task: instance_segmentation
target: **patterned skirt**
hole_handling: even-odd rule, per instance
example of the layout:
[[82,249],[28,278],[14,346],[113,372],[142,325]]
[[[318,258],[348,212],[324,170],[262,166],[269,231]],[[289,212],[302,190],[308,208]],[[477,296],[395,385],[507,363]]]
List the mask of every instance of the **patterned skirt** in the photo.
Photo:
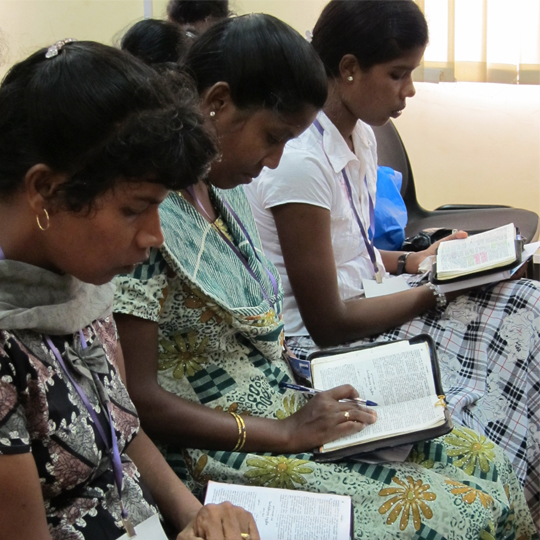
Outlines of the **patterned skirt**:
[[[448,305],[445,310],[432,310],[399,327],[364,340],[363,343],[404,339],[423,333],[429,334],[436,342],[443,385],[454,423],[468,427],[492,440],[506,452],[525,491],[525,496],[537,528],[540,532],[540,282],[524,280],[505,282],[480,289],[459,297]],[[298,357],[305,358],[317,348],[309,337],[294,337],[286,342]]]
[[[493,442],[462,426],[444,437],[415,445],[404,463],[367,464],[350,460],[333,463],[317,463],[309,453],[294,455],[251,454],[232,452],[176,449],[170,446],[162,450],[167,460],[192,491],[199,494],[208,480],[347,495],[353,500],[355,540],[429,539],[434,540],[452,539],[457,540],[539,540],[519,482],[506,455]],[[313,515],[310,524],[320,532],[325,525],[321,516]],[[328,530],[328,539],[334,538]]]

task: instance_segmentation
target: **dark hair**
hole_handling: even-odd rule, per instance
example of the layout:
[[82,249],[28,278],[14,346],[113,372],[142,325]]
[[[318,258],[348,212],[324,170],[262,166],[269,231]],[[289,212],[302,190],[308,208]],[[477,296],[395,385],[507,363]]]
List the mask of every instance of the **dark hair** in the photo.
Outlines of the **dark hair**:
[[205,32],[192,46],[185,60],[185,69],[195,80],[199,94],[219,81],[227,82],[230,88],[232,100],[238,108],[243,109],[263,107],[286,113],[296,112],[309,103],[319,109],[324,105],[327,95],[327,82],[322,63],[309,43],[286,23],[272,16],[264,14],[251,14],[222,21]]
[[393,60],[413,49],[426,46],[428,39],[428,28],[423,14],[413,0],[331,0],[322,11],[313,31],[312,45],[322,59],[328,76],[333,79],[339,75],[339,63],[345,54],[354,54],[362,70],[368,70],[375,65]]
[[208,18],[220,19],[229,17],[229,0],[170,0],[167,6],[167,14],[170,20],[178,24],[183,25],[203,21]]
[[158,64],[181,61],[188,49],[187,38],[184,32],[176,25],[163,20],[151,19],[145,19],[134,24],[126,33],[121,41],[121,49],[127,51],[145,62],[149,64]]
[[70,210],[77,211],[91,207],[96,197],[110,189],[120,177],[128,181],[149,181],[162,184],[169,189],[181,189],[197,181],[206,171],[216,152],[215,144],[202,126],[203,121],[193,102],[195,93],[186,91],[179,75],[171,73],[160,74],[127,53],[93,42],[77,42],[64,45],[56,57],[45,59],[46,49],[42,49],[11,68],[0,87],[0,193],[8,195],[20,188],[27,171],[36,163],[44,163],[57,172],[66,173],[69,177],[57,195],[59,204]]

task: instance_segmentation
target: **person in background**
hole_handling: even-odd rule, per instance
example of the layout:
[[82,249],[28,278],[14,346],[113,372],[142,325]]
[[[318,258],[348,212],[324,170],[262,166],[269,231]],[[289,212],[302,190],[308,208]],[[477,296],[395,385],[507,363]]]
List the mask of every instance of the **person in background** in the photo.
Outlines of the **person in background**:
[[[296,355],[304,358],[318,346],[328,347],[364,339],[364,343],[402,339],[425,333],[431,335],[437,346],[446,396],[455,422],[473,429],[500,445],[507,453],[523,486],[537,526],[540,530],[540,289],[537,282],[526,280],[499,283],[465,293],[441,294],[435,286],[426,283],[395,294],[365,299],[363,281],[384,277],[392,284],[403,278],[391,275],[416,274],[423,259],[434,254],[438,244],[420,253],[386,252],[375,249],[369,239],[373,223],[371,217],[376,196],[377,144],[371,126],[379,126],[401,115],[408,99],[416,94],[411,74],[419,64],[428,41],[427,24],[419,8],[412,0],[333,0],[325,7],[314,28],[312,44],[324,63],[329,83],[329,97],[317,120],[300,138],[287,145],[279,168],[264,171],[247,190],[266,254],[282,274],[285,289],[284,312],[288,344]],[[409,283],[418,285],[418,278],[409,276]],[[452,237],[464,237],[462,231]]]
[[216,150],[187,94],[178,92],[178,84],[170,74],[164,77],[127,54],[99,43],[65,40],[35,53],[10,69],[0,88],[0,486],[0,537],[12,540],[112,540],[123,538],[142,522],[153,530],[144,538],[166,539],[160,523],[160,513],[179,540],[260,538],[251,514],[228,503],[204,508],[180,481],[139,426],[138,415],[123,383],[123,359],[111,311],[114,290],[110,282],[115,274],[132,270],[163,242],[157,207],[172,189],[183,189],[204,173]]
[[229,5],[229,0],[170,0],[167,6],[168,21],[180,25],[189,37],[195,38],[203,33],[216,23],[230,16]]
[[[194,78],[200,97],[200,106],[219,142],[220,156],[199,184],[170,195],[159,211],[166,242],[160,250],[152,249],[149,261],[129,275],[118,276],[114,311],[126,358],[128,388],[141,415],[141,421],[178,475],[198,494],[210,480],[344,494],[353,497],[356,538],[462,538],[523,536],[532,539],[534,528],[519,484],[503,451],[471,432],[479,448],[461,447],[461,432],[415,446],[406,463],[367,464],[358,462],[316,463],[311,450],[327,442],[359,431],[376,420],[375,412],[339,400],[358,396],[349,384],[316,395],[311,401],[279,384],[292,381],[292,373],[283,355],[282,286],[277,270],[264,256],[251,211],[243,189],[264,167],[277,168],[286,142],[300,135],[312,122],[328,96],[325,70],[310,45],[286,24],[268,15],[256,14],[220,22],[200,37],[187,54],[185,69]],[[470,458],[466,467],[454,456],[461,451]],[[475,494],[475,504],[464,502],[460,493]]]
[[190,40],[180,28],[175,24],[166,21],[154,19],[145,19],[134,24],[126,33],[123,37],[120,44],[121,48],[134,56],[139,58],[148,64],[154,65],[168,63],[177,63],[181,62],[187,52],[190,45]]

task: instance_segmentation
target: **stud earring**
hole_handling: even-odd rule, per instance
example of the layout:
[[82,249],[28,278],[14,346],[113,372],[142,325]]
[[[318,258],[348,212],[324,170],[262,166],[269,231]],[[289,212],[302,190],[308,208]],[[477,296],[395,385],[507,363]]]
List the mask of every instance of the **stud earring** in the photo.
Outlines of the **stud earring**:
[[350,82],[352,82],[354,80],[353,77],[354,76],[348,76],[347,80]]
[[46,209],[43,209],[46,219],[46,224],[44,228],[42,225],[41,226],[39,215],[36,214],[36,219],[38,226],[41,231],[47,231],[50,225],[50,220],[49,215]]
[[209,114],[212,118],[216,116],[216,112],[215,111],[211,111]]

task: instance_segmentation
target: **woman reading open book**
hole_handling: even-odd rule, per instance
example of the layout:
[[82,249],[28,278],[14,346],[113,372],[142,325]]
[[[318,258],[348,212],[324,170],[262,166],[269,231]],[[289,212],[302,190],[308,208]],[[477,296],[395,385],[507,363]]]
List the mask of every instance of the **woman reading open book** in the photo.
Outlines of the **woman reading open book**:
[[317,346],[333,346],[357,340],[395,340],[427,332],[437,345],[447,399],[455,422],[480,431],[506,450],[524,487],[537,524],[540,528],[540,290],[536,282],[525,280],[503,283],[462,294],[452,293],[445,297],[427,284],[377,298],[364,298],[365,282],[397,273],[416,274],[421,260],[435,252],[435,246],[421,253],[378,252],[369,239],[376,191],[377,158],[376,141],[370,126],[379,126],[401,115],[407,100],[416,94],[411,75],[420,62],[428,38],[421,24],[406,25],[403,14],[415,9],[410,1],[331,1],[315,26],[312,43],[323,61],[329,81],[329,98],[315,122],[303,135],[286,146],[279,168],[265,171],[246,190],[252,206],[265,252],[282,274],[285,289],[284,314],[288,344],[298,356],[305,356]]

